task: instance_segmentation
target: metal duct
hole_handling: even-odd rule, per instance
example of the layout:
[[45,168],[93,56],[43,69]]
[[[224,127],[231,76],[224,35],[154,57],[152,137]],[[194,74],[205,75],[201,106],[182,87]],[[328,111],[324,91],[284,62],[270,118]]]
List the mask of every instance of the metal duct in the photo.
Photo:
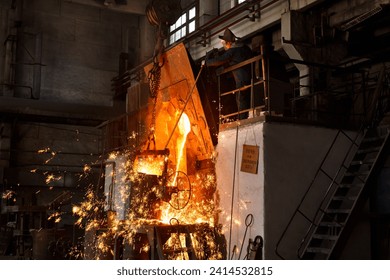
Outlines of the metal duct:
[[[282,29],[281,27],[282,37],[282,46],[287,55],[292,59],[295,60],[303,61],[304,59],[298,49],[291,43],[285,43],[288,42],[292,42],[293,32],[294,32],[292,24],[293,19],[292,18],[292,13],[291,11],[282,15],[281,19],[281,23]],[[298,70],[301,78],[300,81],[300,96],[306,95],[310,93],[310,80],[309,73],[310,75],[310,70],[308,66],[303,64],[295,64],[295,66]]]

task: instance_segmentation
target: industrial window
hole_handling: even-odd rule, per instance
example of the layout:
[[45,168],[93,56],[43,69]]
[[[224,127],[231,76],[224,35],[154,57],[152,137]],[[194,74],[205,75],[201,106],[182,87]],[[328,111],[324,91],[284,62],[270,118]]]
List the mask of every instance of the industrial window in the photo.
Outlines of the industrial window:
[[184,37],[188,34],[196,30],[196,8],[195,4],[184,10],[184,12],[181,17],[177,20],[175,24],[171,25],[169,35],[169,44],[172,44],[177,41]]
[[238,5],[239,4],[240,4],[246,1],[247,0],[236,0]]

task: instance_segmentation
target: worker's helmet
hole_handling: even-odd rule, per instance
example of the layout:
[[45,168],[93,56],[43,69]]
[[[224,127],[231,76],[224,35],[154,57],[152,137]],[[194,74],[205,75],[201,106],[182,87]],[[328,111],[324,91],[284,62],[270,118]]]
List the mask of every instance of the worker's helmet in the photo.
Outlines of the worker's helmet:
[[226,41],[227,42],[235,42],[236,38],[238,39],[228,27],[226,30],[225,28],[224,34],[219,36],[219,38]]

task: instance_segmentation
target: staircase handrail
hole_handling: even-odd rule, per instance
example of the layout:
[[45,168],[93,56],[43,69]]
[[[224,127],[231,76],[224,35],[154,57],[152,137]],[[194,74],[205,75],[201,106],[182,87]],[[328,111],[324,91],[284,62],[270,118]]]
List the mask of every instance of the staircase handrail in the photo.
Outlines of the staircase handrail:
[[[282,259],[285,259],[278,251],[280,245],[295,217],[300,214],[307,220],[311,223],[308,229],[297,250],[297,256],[299,260],[301,258],[300,253],[301,249],[305,243],[307,238],[312,231],[313,227],[316,226],[315,222],[318,218],[318,215],[321,211],[321,207],[325,201],[328,195],[331,190],[334,183],[340,172],[345,165],[345,162],[348,157],[353,146],[355,145],[356,141],[362,134],[363,137],[367,130],[367,128],[376,126],[380,118],[380,116],[373,114],[374,109],[378,108],[379,104],[379,100],[380,94],[375,91],[374,98],[372,101],[370,111],[363,120],[361,126],[357,132],[354,141],[345,133],[343,129],[339,129],[330,145],[317,170],[309,186],[306,190],[303,196],[282,233],[282,234],[275,246],[275,254]],[[313,186],[316,179],[319,174],[322,170],[322,168],[336,142],[337,138],[339,137],[340,133],[344,134],[351,142],[351,144],[348,149],[346,153],[343,161],[335,175],[332,180],[315,214],[313,219],[309,218],[300,211],[300,208],[305,200],[309,192]],[[378,80],[379,87],[384,78],[387,67],[384,65],[380,73]],[[383,116],[384,112],[380,112]]]
[[[320,166],[317,170],[309,186],[306,190],[303,196],[286,226],[282,233],[282,234],[277,243],[276,246],[275,252],[277,256],[278,256],[282,259],[284,259],[284,257],[278,252],[278,248],[285,235],[286,234],[289,227],[292,223],[297,214],[301,214],[304,218],[313,223],[309,218],[300,211],[300,207],[301,207],[305,200],[307,195],[314,185],[315,180],[321,171],[323,166],[336,142],[338,138],[341,133],[345,135],[352,142],[348,150],[349,152],[352,148],[354,143],[359,135],[359,133],[357,133],[355,139],[353,140],[341,129],[339,129],[328,148],[327,151],[320,164]],[[333,183],[335,180],[336,176],[335,176],[332,181]],[[347,157],[349,153],[347,153],[345,157]],[[340,171],[341,167],[340,167],[337,173]]]
[[[326,214],[322,208],[325,203],[329,204],[330,201],[327,201],[328,196],[332,190],[336,190],[333,188],[334,184],[340,185],[336,181],[342,169],[347,167],[346,162],[349,157],[353,147],[355,146],[357,147],[359,146],[358,141],[360,136],[363,136],[359,139],[362,140],[367,131],[367,127],[363,124],[357,133],[354,139],[347,137],[351,142],[351,143],[343,159],[342,163],[333,177],[331,182],[328,187],[322,199],[319,207],[316,211],[314,216],[312,220],[309,220],[311,223],[300,245],[297,250],[297,254],[298,258],[302,258],[301,250],[307,242],[306,241],[309,235],[313,230],[319,226],[316,221],[321,219],[322,216]],[[347,136],[345,132],[341,131],[345,136]],[[322,170],[322,166],[318,169]],[[344,226],[341,223],[340,226]]]

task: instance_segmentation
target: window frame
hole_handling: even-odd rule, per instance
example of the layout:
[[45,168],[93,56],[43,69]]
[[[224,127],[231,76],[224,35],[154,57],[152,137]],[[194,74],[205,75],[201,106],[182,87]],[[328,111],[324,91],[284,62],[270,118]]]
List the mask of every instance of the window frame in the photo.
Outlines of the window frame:
[[[171,45],[181,40],[191,33],[197,30],[199,21],[198,18],[199,8],[198,1],[194,1],[194,2],[190,4],[185,8],[184,7],[183,12],[179,19],[174,24],[169,27],[168,40],[168,45]],[[185,23],[178,26],[176,26],[176,24],[185,14]],[[181,31],[184,27],[185,29],[185,33],[184,35],[180,34],[180,37],[176,39],[176,33]],[[190,11],[195,8],[195,14],[191,19],[190,16]],[[194,27],[192,31],[190,33],[190,24],[194,22]],[[175,26],[174,28],[172,27]]]

